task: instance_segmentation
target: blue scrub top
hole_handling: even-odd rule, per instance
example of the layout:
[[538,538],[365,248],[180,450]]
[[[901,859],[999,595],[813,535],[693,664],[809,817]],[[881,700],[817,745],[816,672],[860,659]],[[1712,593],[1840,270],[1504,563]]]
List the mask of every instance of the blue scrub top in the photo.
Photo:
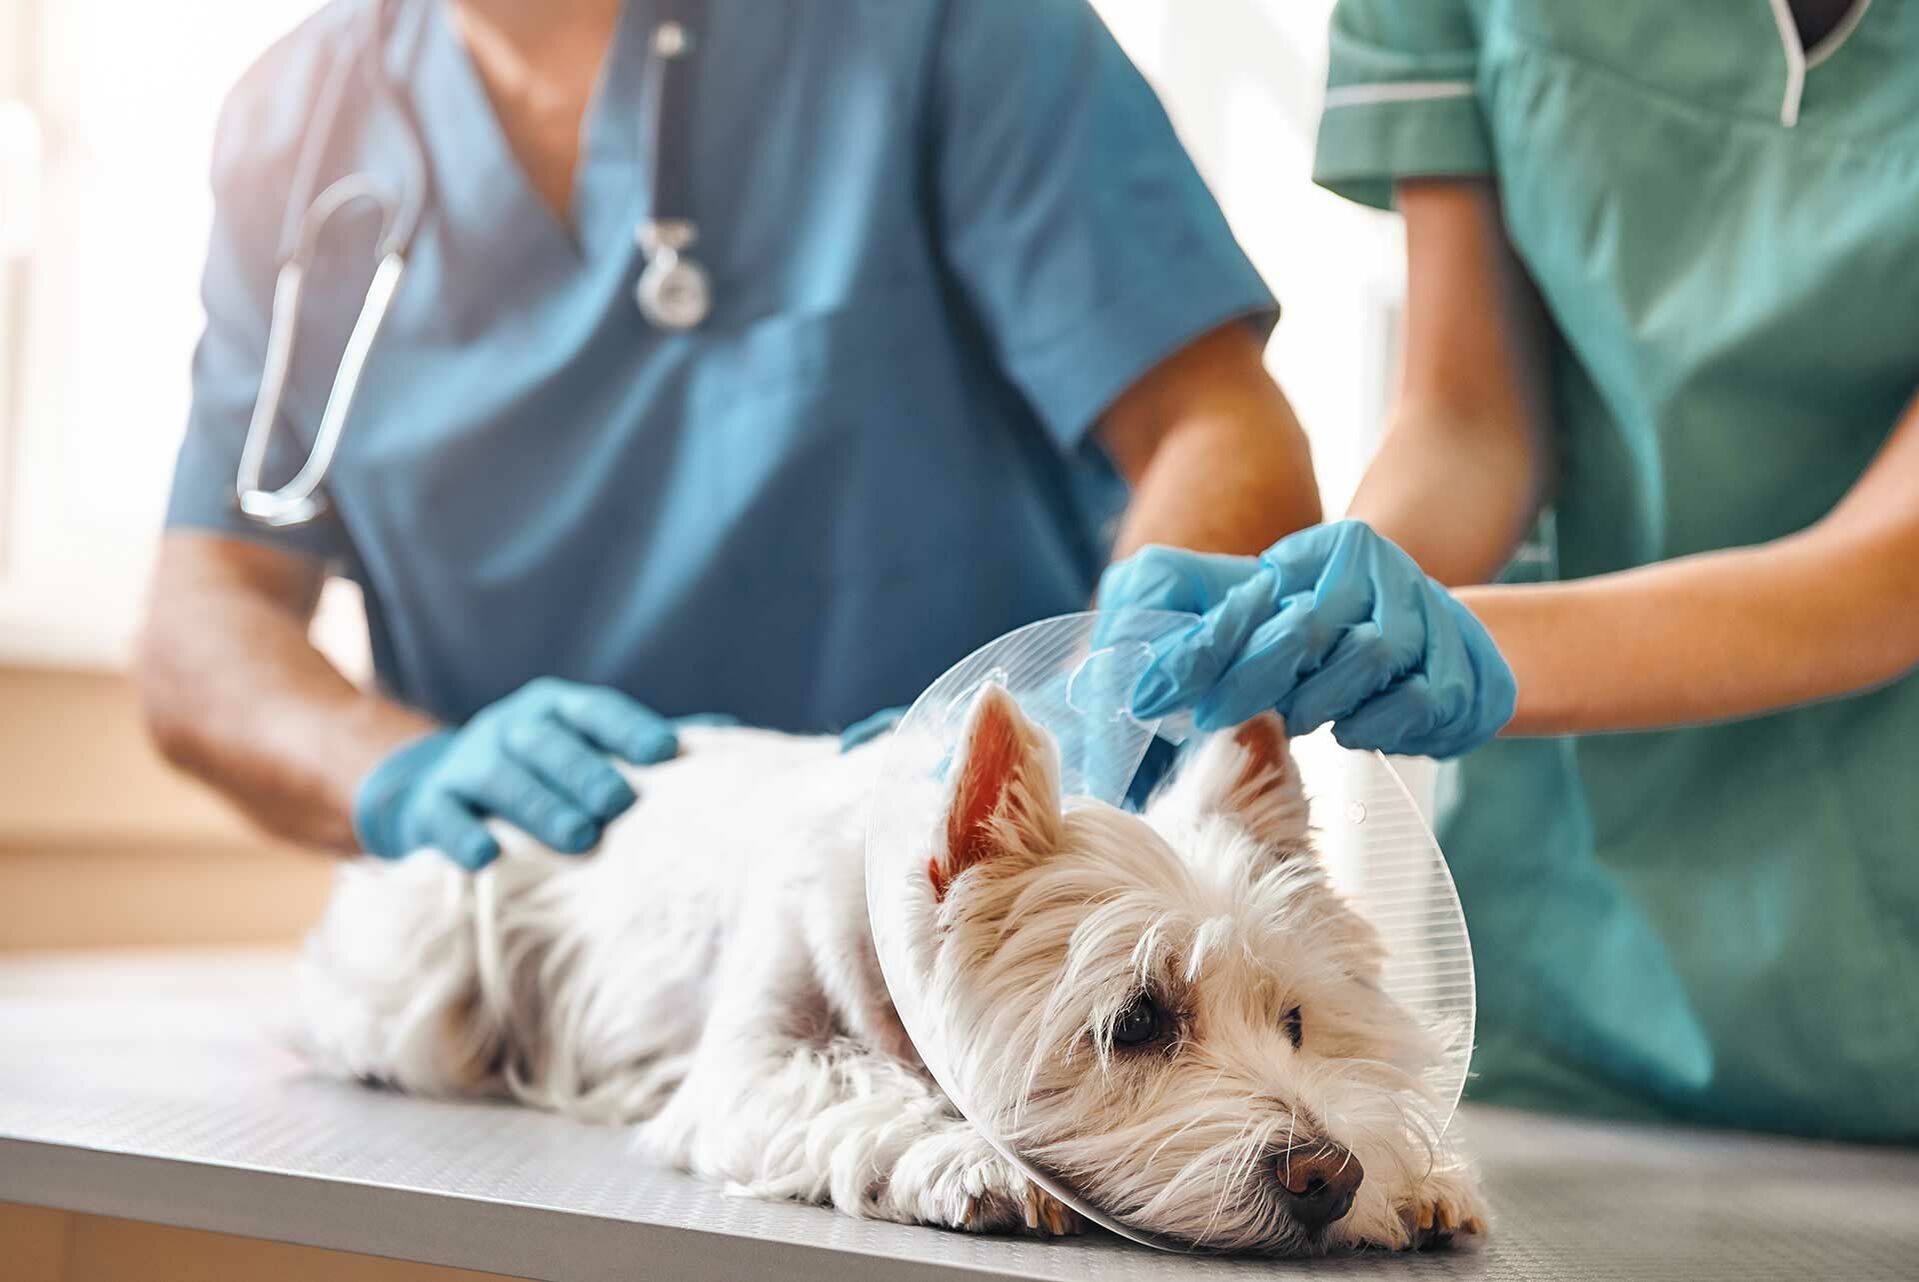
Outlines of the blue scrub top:
[[[366,58],[367,0],[338,0],[266,54],[230,96],[215,145],[216,219],[203,287],[208,324],[195,358],[192,418],[178,463],[168,525],[220,531],[318,556],[364,587],[379,679],[392,695],[454,722],[543,673],[619,687],[667,714],[720,711],[781,729],[827,730],[913,696],[953,661],[1012,626],[1086,605],[1126,492],[1088,431],[1109,402],[1171,352],[1234,317],[1269,326],[1276,311],[1145,83],[1082,0],[717,0],[701,6],[685,112],[664,122],[664,160],[697,219],[716,305],[696,332],[658,332],[635,309],[636,225],[647,211],[641,111],[645,40],[658,5],[629,4],[587,119],[570,222],[557,219],[525,180],[442,4],[404,4],[381,53],[405,101],[382,99],[364,73],[330,132],[322,174],[402,175],[402,110],[415,119],[431,175],[427,215],[326,487],[331,511],[311,527],[271,532],[238,516],[229,496],[262,365],[280,229],[318,87],[337,58]],[[336,230],[312,279],[268,484],[285,481],[303,457],[372,265],[372,218]]]

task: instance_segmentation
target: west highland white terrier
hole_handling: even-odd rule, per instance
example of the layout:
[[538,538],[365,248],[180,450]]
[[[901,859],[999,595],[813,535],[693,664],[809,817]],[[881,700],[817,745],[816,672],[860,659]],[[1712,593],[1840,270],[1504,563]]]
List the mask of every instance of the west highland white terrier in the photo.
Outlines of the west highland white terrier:
[[[329,1072],[433,1096],[503,1095],[586,1119],[637,1126],[642,1145],[658,1158],[755,1195],[829,1204],[853,1215],[982,1231],[1077,1232],[1078,1217],[1027,1181],[949,1101],[922,1066],[887,993],[869,931],[863,870],[866,820],[884,745],[840,753],[837,741],[737,728],[695,728],[674,761],[630,773],[640,798],[590,857],[559,857],[508,831],[502,858],[475,877],[436,857],[350,864],[307,952],[302,993],[311,1056]],[[926,869],[938,901],[933,986],[976,1111],[987,1110],[1014,1151],[1128,1225],[1205,1249],[1305,1254],[1340,1248],[1434,1246],[1483,1235],[1487,1217],[1470,1170],[1438,1133],[1419,1077],[1438,1052],[1409,1015],[1380,992],[1382,941],[1330,886],[1310,842],[1308,811],[1281,721],[1268,715],[1201,744],[1139,814],[1060,794],[1057,745],[1002,689],[986,686],[971,710]]]

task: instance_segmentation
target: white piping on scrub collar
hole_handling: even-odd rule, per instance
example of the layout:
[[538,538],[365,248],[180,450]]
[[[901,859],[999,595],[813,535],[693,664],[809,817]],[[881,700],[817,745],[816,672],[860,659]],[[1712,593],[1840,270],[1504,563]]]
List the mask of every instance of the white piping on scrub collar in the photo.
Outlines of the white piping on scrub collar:
[[1806,54],[1806,65],[1808,69],[1818,66],[1839,50],[1855,32],[1873,0],[1854,0],[1854,2],[1836,26],[1816,43]]
[[1810,51],[1804,48],[1788,0],[1769,0],[1786,60],[1787,81],[1780,112],[1780,123],[1787,127],[1794,127],[1799,119],[1807,72],[1829,58],[1845,44],[1857,29],[1872,0],[1854,0],[1837,25],[1818,41]]
[[1788,0],[1769,0],[1779,34],[1786,63],[1786,82],[1779,118],[1782,125],[1789,128],[1796,125],[1800,109],[1807,66],[1806,56]]
[[1454,81],[1417,81],[1370,83],[1340,86],[1328,89],[1323,100],[1323,109],[1391,102],[1426,101],[1472,97],[1476,91],[1473,81]]

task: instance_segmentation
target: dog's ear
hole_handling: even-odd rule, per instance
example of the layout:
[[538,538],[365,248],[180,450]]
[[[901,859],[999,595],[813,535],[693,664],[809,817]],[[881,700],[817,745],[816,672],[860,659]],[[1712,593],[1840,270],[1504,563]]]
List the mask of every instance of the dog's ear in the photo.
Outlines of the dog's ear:
[[1057,748],[1048,732],[1028,719],[1005,688],[988,683],[976,697],[953,768],[948,803],[929,871],[936,898],[943,899],[952,882],[967,869],[996,858],[1018,855],[1039,856],[1058,847],[1061,819]]
[[1174,779],[1149,805],[1149,816],[1197,820],[1210,815],[1226,815],[1241,824],[1261,843],[1282,858],[1309,851],[1309,811],[1283,719],[1269,710],[1238,726],[1209,736],[1180,767]]

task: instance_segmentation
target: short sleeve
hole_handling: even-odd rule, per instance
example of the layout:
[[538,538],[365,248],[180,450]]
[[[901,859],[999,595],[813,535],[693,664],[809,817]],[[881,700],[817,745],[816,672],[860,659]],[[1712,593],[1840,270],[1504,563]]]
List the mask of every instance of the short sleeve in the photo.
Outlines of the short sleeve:
[[[305,77],[287,74],[288,51],[280,48],[237,85],[222,110],[215,138],[212,171],[214,219],[200,288],[206,323],[192,358],[190,415],[176,465],[166,518],[168,528],[219,532],[329,561],[344,560],[348,549],[342,529],[330,510],[304,526],[266,528],[239,513],[233,494],[241,452],[262,378],[281,234],[300,132],[292,119]],[[263,477],[268,487],[286,482],[300,467],[313,432],[291,392],[271,441]]]
[[950,0],[935,55],[936,187],[942,249],[1002,368],[1028,399],[1060,449],[1073,449],[1109,404],[1165,358],[1214,328],[1242,317],[1268,333],[1278,314],[1272,295],[1236,241],[1153,92],[1084,0]]
[[1334,11],[1330,35],[1328,86],[1319,128],[1314,165],[1314,181],[1340,195],[1382,209],[1393,207],[1393,183],[1401,178],[1484,175],[1494,171],[1493,155],[1477,86],[1479,38],[1468,0],[1340,0]]

